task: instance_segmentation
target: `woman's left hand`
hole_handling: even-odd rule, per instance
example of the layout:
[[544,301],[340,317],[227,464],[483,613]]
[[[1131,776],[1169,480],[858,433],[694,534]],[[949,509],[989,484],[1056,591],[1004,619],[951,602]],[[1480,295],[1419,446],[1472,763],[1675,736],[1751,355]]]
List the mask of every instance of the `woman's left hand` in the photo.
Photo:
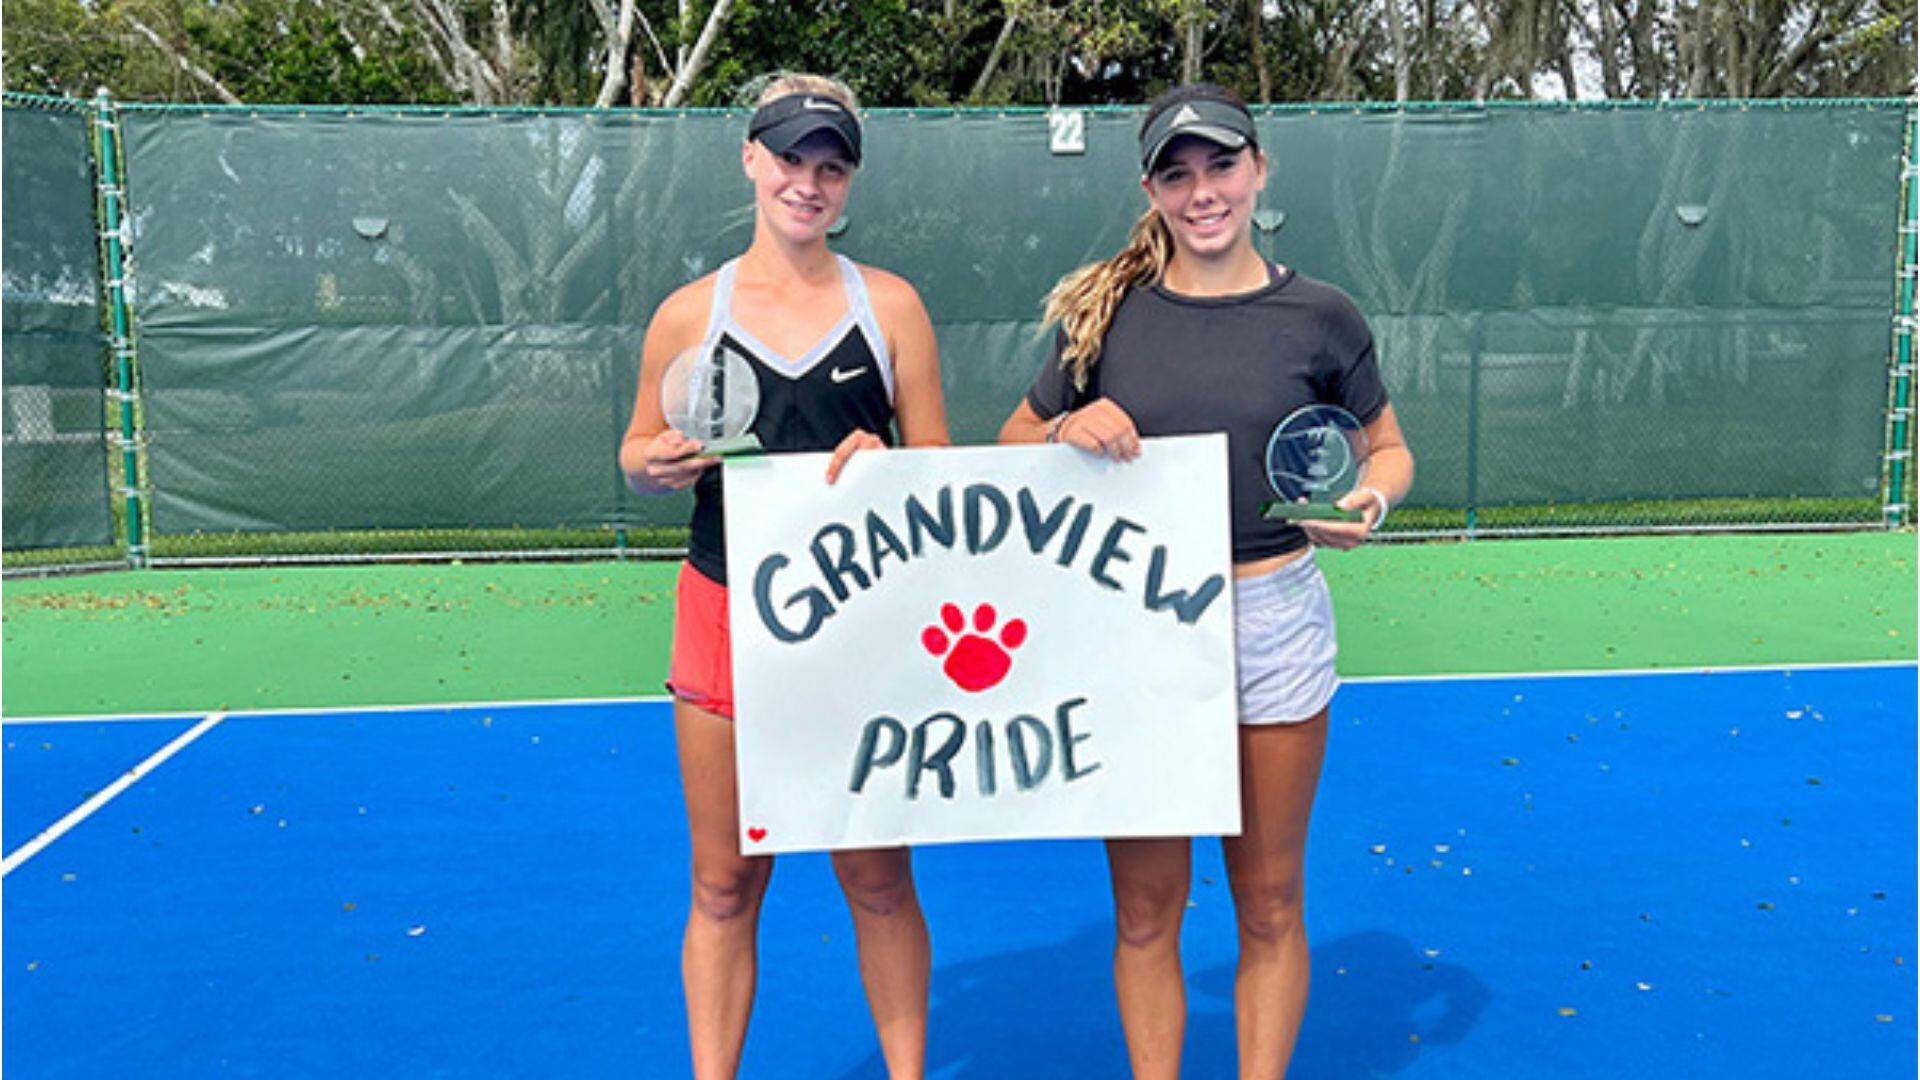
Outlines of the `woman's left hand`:
[[1371,488],[1361,487],[1355,489],[1337,501],[1336,505],[1343,510],[1360,510],[1362,519],[1354,522],[1331,520],[1302,520],[1298,524],[1315,546],[1333,548],[1337,550],[1351,550],[1366,542],[1380,516],[1382,502]]
[[826,470],[826,479],[829,484],[835,483],[847,462],[855,452],[862,450],[883,449],[886,444],[877,436],[864,430],[855,430],[846,436],[835,449]]

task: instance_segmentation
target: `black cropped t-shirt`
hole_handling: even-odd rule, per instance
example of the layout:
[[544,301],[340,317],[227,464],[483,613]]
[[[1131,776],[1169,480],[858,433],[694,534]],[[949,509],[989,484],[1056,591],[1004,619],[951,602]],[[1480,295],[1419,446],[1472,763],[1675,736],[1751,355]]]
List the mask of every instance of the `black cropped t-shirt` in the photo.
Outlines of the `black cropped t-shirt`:
[[1026,399],[1043,420],[1098,398],[1109,398],[1132,418],[1140,434],[1146,437],[1221,432],[1228,436],[1233,561],[1250,562],[1301,548],[1308,542],[1298,526],[1261,518],[1260,505],[1274,498],[1267,484],[1263,455],[1274,426],[1296,409],[1315,403],[1340,405],[1369,425],[1389,403],[1366,322],[1353,302],[1337,288],[1290,270],[1270,269],[1270,284],[1253,292],[1224,297],[1183,297],[1159,285],[1131,290],[1120,302],[1084,391],[1075,390],[1060,360],[1065,336],[1057,334],[1052,352]]

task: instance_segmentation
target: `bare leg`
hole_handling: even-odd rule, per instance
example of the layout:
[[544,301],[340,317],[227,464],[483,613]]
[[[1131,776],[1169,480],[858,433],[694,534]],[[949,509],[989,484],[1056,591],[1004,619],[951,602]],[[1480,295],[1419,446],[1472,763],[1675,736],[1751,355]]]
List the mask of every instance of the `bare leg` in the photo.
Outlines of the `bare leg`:
[[694,1075],[699,1080],[728,1080],[736,1075],[752,1005],[756,979],[758,918],[773,865],[772,857],[740,855],[734,767],[734,728],[729,720],[676,699],[673,709],[692,848],[692,899],[683,944],[683,975]]
[[1185,989],[1179,949],[1180,928],[1188,900],[1190,877],[1190,842],[1185,838],[1108,840],[1107,847],[1114,894],[1116,934],[1114,981],[1133,1074],[1136,1080],[1179,1076],[1185,1021]]
[[1244,829],[1239,837],[1223,838],[1223,851],[1236,909],[1240,953],[1235,992],[1240,1074],[1243,1080],[1278,1080],[1286,1074],[1308,997],[1310,956],[1303,918],[1304,855],[1310,814],[1325,748],[1328,712],[1324,711],[1298,725],[1243,726],[1240,733]]
[[844,891],[854,923],[862,978],[889,1075],[894,1080],[918,1080],[924,1075],[929,991],[930,951],[929,936],[913,883],[910,851],[905,848],[841,851],[833,854],[834,869]]

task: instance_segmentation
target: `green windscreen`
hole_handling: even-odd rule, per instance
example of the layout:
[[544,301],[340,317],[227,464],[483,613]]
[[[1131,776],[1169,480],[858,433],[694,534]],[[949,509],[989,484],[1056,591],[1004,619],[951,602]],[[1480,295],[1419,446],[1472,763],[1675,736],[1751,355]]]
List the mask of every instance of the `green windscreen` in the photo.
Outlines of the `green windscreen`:
[[[1684,521],[1872,520],[1878,517],[1903,111],[1897,104],[1794,108],[1275,110],[1259,118],[1270,170],[1256,242],[1272,258],[1348,290],[1372,322],[1385,377],[1420,468],[1407,520],[1450,529],[1471,509],[1487,524],[1664,524],[1659,506],[1681,504]],[[126,117],[154,532],[594,527],[682,523],[687,504],[627,495],[614,463],[649,313],[669,292],[744,250],[752,235],[750,192],[739,165],[743,115],[203,111],[135,108]],[[1090,113],[1084,154],[1050,154],[1044,113],[878,113],[837,248],[913,281],[936,322],[955,441],[989,442],[1044,360],[1039,301],[1062,273],[1118,250],[1145,202],[1138,185],[1135,112]],[[9,380],[12,374],[12,116],[9,111]]]
[[0,352],[5,357],[0,387],[4,417],[4,545],[8,550],[103,546],[113,544],[103,408],[105,345],[100,316],[94,197],[86,118],[76,111],[8,107],[0,129],[4,259],[0,266]]

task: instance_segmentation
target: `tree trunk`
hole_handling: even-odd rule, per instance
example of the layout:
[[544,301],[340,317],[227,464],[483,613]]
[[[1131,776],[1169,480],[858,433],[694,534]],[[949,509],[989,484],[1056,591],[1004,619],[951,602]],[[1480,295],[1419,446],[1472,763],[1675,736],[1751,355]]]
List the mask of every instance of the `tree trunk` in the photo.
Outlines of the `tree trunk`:
[[[1669,91],[1669,77],[1655,43],[1657,7],[1653,0],[1639,0],[1639,6],[1631,9],[1627,25],[1633,60],[1632,80],[1629,85],[1630,96],[1657,98],[1666,96]],[[1676,57],[1681,63],[1681,71],[1685,68],[1684,57]]]
[[[629,80],[629,55],[639,51],[633,49],[635,16],[637,9],[637,0],[622,0],[618,15],[606,29],[608,41],[605,79],[595,102],[596,108],[606,108],[616,103],[627,89]],[[604,4],[596,4],[597,10],[604,11]]]
[[1395,102],[1405,103],[1411,99],[1412,58],[1409,50],[1408,37],[1400,6],[1400,0],[1386,0],[1384,5],[1393,55],[1395,90]]
[[242,100],[210,73],[169,44],[158,34],[134,16],[126,14],[127,23],[170,59],[183,72],[197,82],[211,91],[223,102],[230,105],[243,105]]
[[[1259,101],[1264,104],[1272,102],[1272,87],[1263,32],[1264,27],[1263,0],[1246,0],[1245,5],[1250,52],[1258,83]],[[1389,0],[1390,7],[1394,0]]]
[[1017,25],[1018,15],[1010,9],[1008,15],[981,71],[967,95],[966,101],[978,101],[987,88],[1001,61],[1009,39]]
[[1568,101],[1579,101],[1580,94],[1577,82],[1577,74],[1573,60],[1573,52],[1570,45],[1563,43],[1556,56],[1556,65],[1565,89],[1565,96]]
[[1600,60],[1603,92],[1606,97],[1617,99],[1627,96],[1622,82],[1619,58],[1620,36],[1618,18],[1614,8],[1614,0],[1597,0],[1598,28],[1595,41]]
[[1686,96],[1690,98],[1705,97],[1710,85],[1712,28],[1709,4],[1704,0],[1700,0],[1697,6],[1691,53],[1691,68],[1687,82]]
[[722,26],[732,9],[733,0],[717,0],[697,41],[683,63],[679,65],[673,84],[662,104],[667,108],[677,107],[685,98],[703,67]]
[[1199,0],[1192,0],[1183,7],[1184,33],[1183,38],[1182,83],[1192,83],[1200,81],[1202,69],[1202,50],[1204,42],[1204,24],[1200,15],[1204,12],[1204,3]]

